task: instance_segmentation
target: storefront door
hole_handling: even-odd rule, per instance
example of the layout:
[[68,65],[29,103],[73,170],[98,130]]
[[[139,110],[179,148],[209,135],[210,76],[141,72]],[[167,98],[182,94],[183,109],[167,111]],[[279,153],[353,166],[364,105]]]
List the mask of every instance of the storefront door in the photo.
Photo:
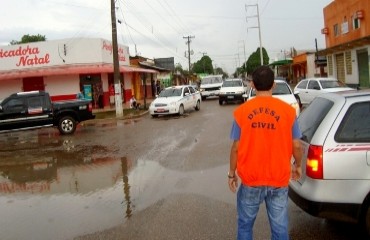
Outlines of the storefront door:
[[368,52],[366,51],[362,51],[357,53],[358,62],[359,76],[359,83],[360,87],[367,88],[370,86],[369,73],[369,61]]
[[28,78],[23,78],[23,91],[34,91],[38,90],[43,91],[45,90],[45,86],[44,84],[43,77],[32,77]]

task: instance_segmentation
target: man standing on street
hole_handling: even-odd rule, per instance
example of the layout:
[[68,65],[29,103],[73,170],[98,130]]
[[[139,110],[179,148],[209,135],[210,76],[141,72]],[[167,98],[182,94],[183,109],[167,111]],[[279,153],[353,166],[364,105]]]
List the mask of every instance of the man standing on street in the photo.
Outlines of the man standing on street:
[[[230,190],[235,193],[238,186],[238,177],[242,180],[237,193],[238,230],[237,235],[237,240],[253,240],[253,227],[261,202],[265,202],[271,230],[271,239],[289,239],[288,228],[288,184],[290,179],[298,180],[301,175],[301,164],[302,152],[300,140],[301,134],[297,121],[295,110],[288,104],[272,96],[272,90],[275,85],[273,71],[267,66],[261,66],[252,73],[252,87],[256,89],[256,97],[246,102],[235,110],[233,123],[230,136],[233,141],[230,153],[230,166],[228,174],[228,182]],[[292,164],[291,159],[292,155],[296,161]]]

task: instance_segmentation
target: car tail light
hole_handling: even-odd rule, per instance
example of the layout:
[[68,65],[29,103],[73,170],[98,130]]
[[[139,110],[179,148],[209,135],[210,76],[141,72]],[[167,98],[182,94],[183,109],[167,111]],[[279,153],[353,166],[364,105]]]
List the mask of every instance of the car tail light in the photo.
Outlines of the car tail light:
[[310,145],[308,150],[308,154],[306,164],[306,175],[314,179],[323,179],[323,148],[322,146],[318,146]]
[[90,112],[92,112],[92,103],[90,102],[88,106],[89,113]]

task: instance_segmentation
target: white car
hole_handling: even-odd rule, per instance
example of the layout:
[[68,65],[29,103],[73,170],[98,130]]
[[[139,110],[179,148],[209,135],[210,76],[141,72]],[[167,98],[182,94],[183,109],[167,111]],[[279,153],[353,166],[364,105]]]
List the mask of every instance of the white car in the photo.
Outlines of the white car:
[[185,111],[187,111],[191,109],[195,109],[196,111],[200,111],[201,96],[199,92],[195,90],[193,86],[189,85],[183,85],[179,86],[174,86],[163,89],[155,100],[151,103],[149,107],[149,111],[152,117],[156,117],[159,115],[163,115],[176,114],[183,115]]
[[[296,112],[296,116],[298,117],[300,113],[300,105],[297,99],[295,94],[292,90],[289,85],[285,80],[280,80],[276,79],[274,80],[276,85],[272,93],[273,97],[276,97],[289,104],[294,108]],[[250,88],[247,94],[242,96],[247,97],[247,101],[255,97],[256,95],[256,91],[254,88]]]
[[367,232],[368,237],[363,239],[370,239],[370,111],[370,89],[359,90],[322,94],[314,99],[312,103],[300,114],[298,121],[302,134],[301,143],[303,148],[302,167],[302,177],[297,181],[289,181],[289,197],[299,207],[311,215],[323,218],[360,223]]
[[307,78],[309,79],[304,79],[302,80],[295,86],[294,91],[298,91],[299,100],[302,105],[308,105],[314,98],[320,94],[330,92],[336,92],[349,90],[353,90],[353,88],[351,88],[345,85],[345,84],[334,78]]
[[219,96],[219,92],[221,87],[223,83],[223,80],[222,75],[208,75],[210,76],[203,77],[201,80],[200,89],[202,100],[204,100],[208,97],[217,96]]
[[222,105],[225,101],[225,103],[238,101],[243,102],[244,102],[243,94],[245,94],[247,89],[247,88],[244,84],[242,79],[236,78],[234,79],[226,79],[223,83],[220,90],[219,95],[219,104]]

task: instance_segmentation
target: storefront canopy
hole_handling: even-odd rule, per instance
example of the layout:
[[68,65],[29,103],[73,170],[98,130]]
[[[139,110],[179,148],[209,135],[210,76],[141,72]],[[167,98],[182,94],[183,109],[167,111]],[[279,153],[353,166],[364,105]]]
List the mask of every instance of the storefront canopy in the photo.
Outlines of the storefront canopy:
[[288,65],[293,63],[293,60],[291,59],[283,59],[285,60],[280,60],[273,62],[268,65],[272,66],[277,66]]
[[[59,66],[43,68],[37,68],[20,70],[4,71],[0,71],[0,80],[16,79],[29,77],[48,76],[64,75],[87,74],[109,73],[113,73],[114,69],[113,68],[113,64],[97,64],[91,65],[71,65]],[[120,66],[120,72],[123,73],[137,72],[144,73],[158,73],[158,71],[152,69],[148,69],[128,66]]]

